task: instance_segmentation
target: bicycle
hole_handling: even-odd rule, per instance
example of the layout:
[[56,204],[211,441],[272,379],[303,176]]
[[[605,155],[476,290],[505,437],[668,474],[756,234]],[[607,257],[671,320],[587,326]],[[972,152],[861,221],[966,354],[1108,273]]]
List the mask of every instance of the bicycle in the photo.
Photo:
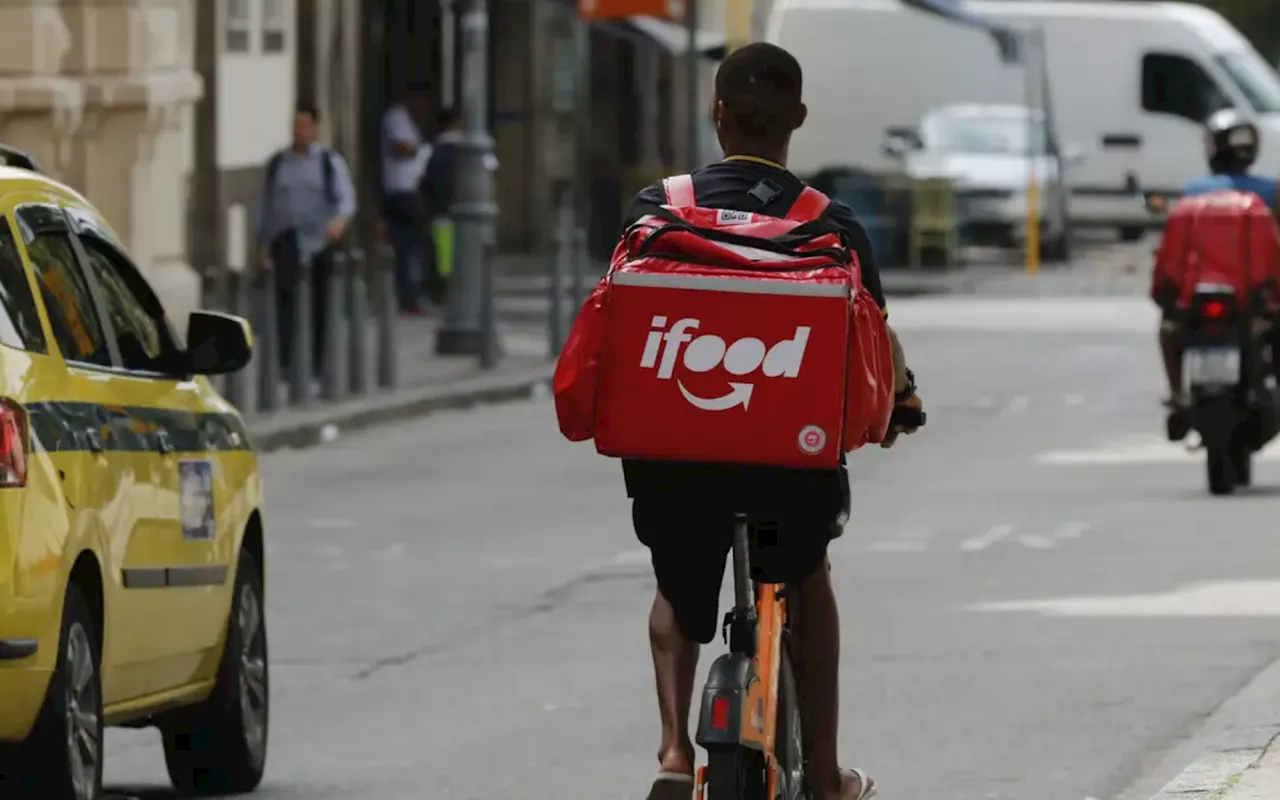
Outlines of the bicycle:
[[[789,650],[787,587],[752,581],[750,562],[750,526],[746,514],[735,514],[732,547],[734,606],[726,615],[722,628],[730,650],[713,661],[703,692],[695,740],[708,754],[707,764],[695,772],[695,800],[810,800],[813,796],[806,785],[805,754],[797,684]],[[911,429],[923,427],[927,417],[921,409],[899,407],[894,413],[890,424],[901,422]],[[843,525],[850,511],[847,493],[839,524]]]
[[707,751],[708,763],[696,770],[695,800],[801,800],[810,797],[805,786],[804,753],[797,687],[787,646],[786,587],[755,582],[750,578],[750,529],[746,515],[736,513],[732,546],[735,607],[726,615],[722,633],[726,633],[730,650],[714,661],[704,688],[695,742]]

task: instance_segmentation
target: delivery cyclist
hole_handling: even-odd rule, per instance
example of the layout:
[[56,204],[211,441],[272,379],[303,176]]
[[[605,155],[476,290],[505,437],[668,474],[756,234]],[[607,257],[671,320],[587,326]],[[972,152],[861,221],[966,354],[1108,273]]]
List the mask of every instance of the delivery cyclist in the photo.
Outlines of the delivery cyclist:
[[[648,800],[688,800],[692,791],[695,751],[687,729],[700,644],[712,641],[717,628],[717,603],[731,541],[734,510],[777,521],[760,535],[761,548],[755,565],[772,581],[791,584],[797,676],[811,783],[817,800],[866,800],[874,791],[874,783],[860,770],[841,770],[836,759],[840,623],[826,558],[829,540],[840,533],[848,507],[848,475],[843,466],[833,471],[623,460],[623,469],[638,538],[650,549],[658,588],[648,621],[661,719],[660,770]],[[720,66],[715,81],[714,122],[726,159],[692,173],[697,206],[785,216],[806,185],[785,168],[791,135],[804,121],[808,110],[801,101],[802,73],[796,58],[772,44],[754,43],[732,52]],[[885,301],[866,232],[847,206],[832,202],[828,215],[847,230],[861,263],[863,283],[883,309]],[[897,339],[892,335],[898,405],[922,408]],[[661,181],[638,193],[629,221],[643,217],[642,207],[667,202]],[[897,426],[890,430],[881,446],[890,447],[898,434],[911,431]],[[741,507],[748,497],[753,508]]]

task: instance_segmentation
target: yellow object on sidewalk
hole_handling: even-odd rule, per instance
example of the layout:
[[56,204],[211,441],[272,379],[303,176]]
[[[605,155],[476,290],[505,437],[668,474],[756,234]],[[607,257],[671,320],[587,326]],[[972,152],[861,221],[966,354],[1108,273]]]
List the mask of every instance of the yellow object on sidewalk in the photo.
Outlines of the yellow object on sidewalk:
[[454,223],[451,219],[443,218],[437,218],[432,221],[432,237],[435,247],[436,264],[439,276],[444,279],[451,277],[453,264],[454,236]]

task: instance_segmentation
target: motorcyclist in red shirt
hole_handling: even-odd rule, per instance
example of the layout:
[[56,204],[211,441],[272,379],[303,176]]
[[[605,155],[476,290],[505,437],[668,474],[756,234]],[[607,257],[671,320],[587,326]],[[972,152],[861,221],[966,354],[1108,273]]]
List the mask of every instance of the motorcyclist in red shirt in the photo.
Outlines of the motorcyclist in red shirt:
[[[1280,229],[1276,225],[1277,181],[1248,174],[1258,154],[1259,136],[1256,126],[1233,110],[1216,113],[1206,124],[1205,138],[1211,175],[1188,185],[1182,198],[1170,213],[1153,270],[1151,296],[1162,311],[1159,339],[1169,388],[1170,438],[1184,437],[1189,427],[1183,420],[1187,403],[1182,374],[1182,315],[1196,282],[1210,279],[1237,287],[1252,312],[1261,314],[1258,324],[1271,324],[1268,318],[1274,311],[1280,280]],[[1280,376],[1280,341],[1273,341],[1273,367]],[[1261,202],[1239,202],[1242,193],[1256,195]]]

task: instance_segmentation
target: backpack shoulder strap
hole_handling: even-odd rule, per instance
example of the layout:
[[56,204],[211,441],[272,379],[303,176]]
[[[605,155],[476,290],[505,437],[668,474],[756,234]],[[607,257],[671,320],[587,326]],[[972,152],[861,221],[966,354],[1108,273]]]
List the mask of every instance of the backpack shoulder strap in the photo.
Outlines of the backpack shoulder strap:
[[696,207],[696,197],[691,175],[685,174],[667,178],[663,181],[667,204],[676,207]]
[[830,203],[829,198],[821,192],[807,185],[789,211],[786,217],[788,221],[807,222],[820,218],[825,212]]

